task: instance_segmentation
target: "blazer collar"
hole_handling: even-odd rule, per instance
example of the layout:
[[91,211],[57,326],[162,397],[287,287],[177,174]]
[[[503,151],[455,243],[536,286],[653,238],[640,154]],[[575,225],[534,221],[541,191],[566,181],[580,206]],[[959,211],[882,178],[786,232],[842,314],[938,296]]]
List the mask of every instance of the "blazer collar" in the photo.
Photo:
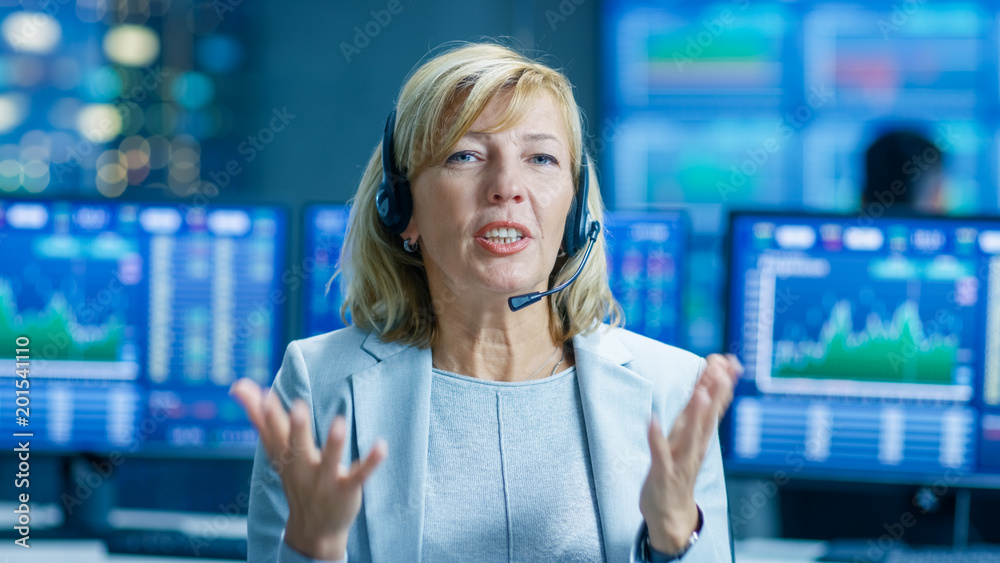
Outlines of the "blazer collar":
[[[363,503],[371,555],[374,563],[419,560],[423,533],[424,495],[427,461],[431,383],[431,350],[380,341],[374,334],[369,334],[361,347],[379,362],[352,375],[355,427],[359,455],[367,455],[378,436],[386,439],[389,445],[387,457],[364,485]],[[597,333],[573,338],[577,372],[588,444],[607,561],[628,560],[632,542],[642,520],[637,509],[640,488],[650,464],[646,433],[652,402],[652,384],[626,367],[633,357],[613,332],[602,326]]]

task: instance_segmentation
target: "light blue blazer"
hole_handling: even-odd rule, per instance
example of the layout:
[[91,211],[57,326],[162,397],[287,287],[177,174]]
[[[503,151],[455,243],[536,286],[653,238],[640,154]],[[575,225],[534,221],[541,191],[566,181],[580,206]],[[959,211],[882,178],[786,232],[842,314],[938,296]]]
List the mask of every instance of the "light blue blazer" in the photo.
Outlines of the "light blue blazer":
[[[289,343],[273,386],[287,407],[295,397],[304,399],[311,409],[314,434],[321,448],[335,414],[346,416],[349,446],[344,448],[342,462],[345,467],[369,452],[378,437],[388,440],[388,455],[364,484],[362,508],[349,533],[347,552],[349,563],[373,562],[378,563],[416,562],[420,561],[432,374],[431,350],[380,341],[376,335],[351,327]],[[650,467],[650,454],[646,434],[652,411],[657,412],[666,432],[687,402],[706,361],[696,355],[619,328],[603,325],[597,332],[572,339],[605,553],[607,563],[637,561],[636,542],[643,520],[639,508],[640,490]],[[258,445],[253,468],[248,518],[249,563],[275,562],[289,511],[278,473]],[[702,536],[682,562],[732,562],[726,491],[718,436],[712,438],[696,484],[695,499],[705,515]],[[476,561],[476,555],[469,553],[465,560]]]

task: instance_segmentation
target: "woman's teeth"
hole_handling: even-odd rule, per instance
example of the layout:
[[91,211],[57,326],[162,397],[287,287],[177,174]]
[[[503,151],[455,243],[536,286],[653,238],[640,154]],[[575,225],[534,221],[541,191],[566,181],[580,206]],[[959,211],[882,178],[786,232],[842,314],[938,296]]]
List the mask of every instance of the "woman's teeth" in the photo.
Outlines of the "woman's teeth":
[[523,237],[523,233],[514,228],[499,228],[495,229],[492,229],[485,234],[484,238],[495,244],[507,244],[515,242]]

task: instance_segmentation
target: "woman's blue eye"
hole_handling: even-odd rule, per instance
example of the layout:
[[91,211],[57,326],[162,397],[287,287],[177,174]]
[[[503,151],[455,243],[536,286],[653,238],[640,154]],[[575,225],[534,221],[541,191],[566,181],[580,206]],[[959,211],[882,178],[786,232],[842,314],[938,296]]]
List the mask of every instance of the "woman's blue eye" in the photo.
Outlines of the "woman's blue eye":
[[473,155],[469,152],[460,152],[454,154],[449,157],[448,161],[461,162],[469,162],[469,160],[465,160],[463,157],[472,157]]
[[[548,155],[536,155],[532,157],[537,160],[535,162],[539,164],[551,163],[555,163],[555,159],[552,156]],[[540,162],[536,159],[545,159],[543,162]]]

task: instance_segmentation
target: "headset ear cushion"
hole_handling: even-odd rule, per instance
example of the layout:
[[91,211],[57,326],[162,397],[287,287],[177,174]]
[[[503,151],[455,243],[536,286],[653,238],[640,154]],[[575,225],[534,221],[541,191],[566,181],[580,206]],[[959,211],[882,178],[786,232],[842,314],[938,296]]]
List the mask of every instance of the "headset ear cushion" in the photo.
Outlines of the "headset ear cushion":
[[394,198],[398,215],[397,219],[396,232],[400,234],[405,231],[408,226],[412,213],[412,196],[409,181],[401,176],[395,183]]
[[388,115],[383,137],[382,150],[382,166],[383,178],[376,194],[376,208],[380,219],[387,229],[396,234],[400,234],[407,228],[412,211],[412,199],[409,183],[405,176],[395,165],[393,136],[395,125],[396,109]]
[[379,187],[376,196],[376,204],[378,214],[382,223],[388,227],[393,223],[392,218],[392,212],[395,208],[392,191],[386,184],[386,180],[384,178]]

